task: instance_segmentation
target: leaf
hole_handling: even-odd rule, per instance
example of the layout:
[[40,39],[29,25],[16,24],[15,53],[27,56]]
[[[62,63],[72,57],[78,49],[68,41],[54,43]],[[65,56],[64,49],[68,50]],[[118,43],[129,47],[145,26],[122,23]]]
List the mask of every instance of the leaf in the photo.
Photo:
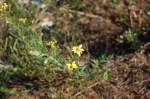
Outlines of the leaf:
[[35,51],[30,51],[29,54],[33,56],[40,57],[47,57],[47,54],[42,53],[39,51],[33,50]]
[[107,80],[110,78],[111,74],[111,69],[107,68],[105,68],[103,77],[106,81]]
[[91,65],[94,67],[98,67],[99,65],[100,64],[98,59],[95,59],[91,60]]

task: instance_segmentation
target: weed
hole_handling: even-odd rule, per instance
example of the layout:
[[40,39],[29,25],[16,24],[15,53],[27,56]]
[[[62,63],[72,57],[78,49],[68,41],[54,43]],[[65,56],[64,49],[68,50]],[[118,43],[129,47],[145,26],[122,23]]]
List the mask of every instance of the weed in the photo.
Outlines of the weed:
[[134,43],[134,44],[138,42],[138,33],[132,30],[133,29],[128,29],[128,30],[123,33],[125,34],[123,34],[125,39],[130,43]]

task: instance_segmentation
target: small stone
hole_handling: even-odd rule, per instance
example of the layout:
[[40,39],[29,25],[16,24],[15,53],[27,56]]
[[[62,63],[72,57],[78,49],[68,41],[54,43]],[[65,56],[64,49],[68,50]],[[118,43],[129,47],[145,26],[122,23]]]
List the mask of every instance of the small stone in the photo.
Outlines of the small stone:
[[41,27],[52,27],[54,23],[52,22],[54,21],[46,21],[41,23]]

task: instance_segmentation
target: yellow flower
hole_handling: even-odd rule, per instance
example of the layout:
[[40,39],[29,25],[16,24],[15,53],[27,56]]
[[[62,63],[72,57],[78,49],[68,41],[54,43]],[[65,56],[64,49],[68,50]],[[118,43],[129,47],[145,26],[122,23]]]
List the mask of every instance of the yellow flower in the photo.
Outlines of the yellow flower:
[[45,59],[44,62],[45,66],[48,62],[48,59]]
[[47,44],[47,46],[49,46],[53,48],[56,46],[57,41],[55,40],[50,40]]
[[3,3],[2,7],[4,11],[5,10],[8,8],[8,4],[7,3]]
[[8,6],[8,4],[7,3],[3,3],[0,7],[0,12],[3,12],[7,10]]
[[80,46],[74,46],[72,49],[72,51],[80,56],[81,56],[81,55],[84,51],[83,47],[81,46],[83,45],[78,45]]
[[19,18],[19,21],[25,24],[27,20],[27,18]]
[[76,65],[75,61],[74,61],[71,63],[66,64],[68,69],[68,70],[73,71],[73,70],[78,68],[77,63]]
[[3,12],[3,10],[4,9],[0,8],[0,12]]

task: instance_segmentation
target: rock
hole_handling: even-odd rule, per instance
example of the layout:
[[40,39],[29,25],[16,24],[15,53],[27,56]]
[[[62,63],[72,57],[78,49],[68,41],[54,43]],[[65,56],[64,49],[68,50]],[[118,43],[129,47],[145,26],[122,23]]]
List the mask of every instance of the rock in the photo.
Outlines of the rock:
[[30,1],[31,1],[32,4],[40,5],[43,1],[41,0],[19,0],[19,3],[25,5],[29,5]]

